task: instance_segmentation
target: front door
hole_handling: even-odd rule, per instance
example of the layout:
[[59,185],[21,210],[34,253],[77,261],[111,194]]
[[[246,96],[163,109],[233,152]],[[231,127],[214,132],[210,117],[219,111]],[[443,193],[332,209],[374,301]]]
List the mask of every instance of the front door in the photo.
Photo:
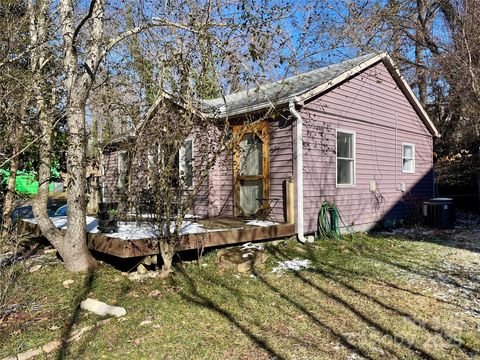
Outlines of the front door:
[[234,149],[234,162],[235,216],[252,216],[263,208],[264,204],[268,203],[267,199],[269,196],[269,130],[267,120],[249,125],[239,125],[233,127],[233,132],[237,139],[236,145]]

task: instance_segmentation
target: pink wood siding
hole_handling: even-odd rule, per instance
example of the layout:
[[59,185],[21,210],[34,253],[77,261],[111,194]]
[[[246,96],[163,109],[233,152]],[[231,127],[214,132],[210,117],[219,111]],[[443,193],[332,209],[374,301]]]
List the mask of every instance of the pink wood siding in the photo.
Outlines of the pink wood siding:
[[286,221],[284,212],[285,206],[285,183],[288,178],[293,176],[293,145],[292,120],[281,119],[270,122],[270,197],[280,199],[275,207],[273,211],[273,219],[279,221]]
[[[380,63],[363,73],[307,104],[300,110],[304,121],[304,204],[305,232],[315,232],[318,211],[323,201],[328,200],[337,204],[345,223],[360,228],[368,227],[374,222],[387,219],[398,219],[406,217],[411,213],[411,205],[402,201],[402,193],[395,188],[405,183],[407,190],[414,194],[408,198],[417,203],[422,199],[432,196],[433,189],[432,166],[432,137],[385,67]],[[335,153],[336,129],[356,132],[356,186],[339,189],[336,184],[336,157]],[[401,171],[402,142],[415,144],[416,155],[415,174],[406,174]],[[370,181],[375,181],[379,191],[374,195],[370,190]],[[396,118],[399,127],[396,132]]]
[[228,149],[226,152],[220,155],[210,173],[210,199],[209,216],[227,216],[225,217],[233,216],[233,157],[231,152]]

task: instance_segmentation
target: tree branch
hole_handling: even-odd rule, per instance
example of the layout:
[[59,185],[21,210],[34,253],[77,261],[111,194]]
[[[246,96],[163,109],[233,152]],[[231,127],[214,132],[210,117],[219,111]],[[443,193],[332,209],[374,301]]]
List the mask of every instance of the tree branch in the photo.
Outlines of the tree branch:
[[80,22],[75,29],[72,38],[72,47],[75,47],[76,40],[78,36],[78,35],[86,22],[92,17],[96,2],[96,0],[91,0],[88,13],[85,16]]

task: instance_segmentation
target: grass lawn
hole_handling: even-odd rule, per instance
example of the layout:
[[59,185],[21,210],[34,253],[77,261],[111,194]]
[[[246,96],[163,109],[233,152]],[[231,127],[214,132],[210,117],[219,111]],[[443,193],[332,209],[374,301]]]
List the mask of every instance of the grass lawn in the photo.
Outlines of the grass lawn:
[[[112,266],[104,264],[90,274],[69,274],[59,262],[44,266],[39,270],[29,274],[30,265],[20,265],[16,285],[9,297],[10,314],[0,321],[0,358],[11,356],[54,340],[67,339],[74,330],[99,322],[102,318],[79,309],[78,305],[86,296],[126,308],[127,316],[113,319],[86,334],[78,340],[64,345],[61,351],[49,354],[48,358],[91,359],[327,359],[394,358],[461,359],[479,355],[480,341],[480,283],[480,256],[478,252],[442,243],[442,235],[413,233],[409,235],[381,236],[356,235],[355,239],[317,241],[310,245],[302,245],[292,240],[265,247],[270,257],[265,266],[256,270],[253,276],[218,271],[215,264],[216,252],[210,252],[204,257],[202,266],[192,263],[178,263],[174,277],[166,280],[148,279],[140,283],[131,281]],[[312,267],[296,272],[272,273],[277,262],[294,258],[309,259]],[[61,283],[70,278],[75,282],[67,290]]]

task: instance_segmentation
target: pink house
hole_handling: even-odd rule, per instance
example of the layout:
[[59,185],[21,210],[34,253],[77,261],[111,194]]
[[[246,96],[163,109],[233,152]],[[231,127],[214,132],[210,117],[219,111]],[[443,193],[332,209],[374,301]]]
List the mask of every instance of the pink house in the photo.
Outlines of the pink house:
[[[395,222],[411,216],[416,202],[433,196],[433,138],[439,135],[437,130],[388,55],[387,53],[366,55],[249,90],[228,95],[217,99],[202,101],[198,110],[205,116],[222,120],[228,117],[233,133],[241,132],[241,139],[235,151],[226,154],[210,172],[191,210],[194,215],[201,217],[251,217],[266,209],[277,222],[294,222],[294,232],[302,242],[316,230],[318,211],[325,200],[336,204],[345,223],[356,230],[366,230],[381,222]],[[195,150],[198,137],[193,137],[186,149],[188,157],[195,159]],[[105,162],[118,163],[118,153],[105,154]],[[105,176],[111,186],[115,186],[115,166],[110,166],[113,172]],[[292,220],[287,218],[287,208],[291,202],[294,208]],[[287,199],[288,189],[293,180],[294,196]],[[250,122],[245,119],[264,117],[263,121]]]

